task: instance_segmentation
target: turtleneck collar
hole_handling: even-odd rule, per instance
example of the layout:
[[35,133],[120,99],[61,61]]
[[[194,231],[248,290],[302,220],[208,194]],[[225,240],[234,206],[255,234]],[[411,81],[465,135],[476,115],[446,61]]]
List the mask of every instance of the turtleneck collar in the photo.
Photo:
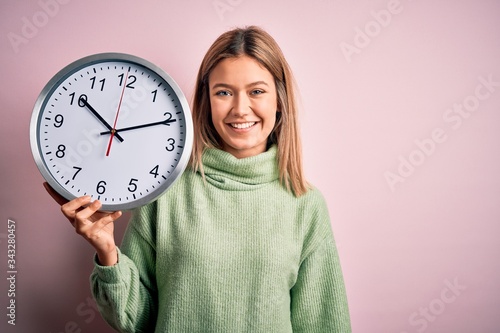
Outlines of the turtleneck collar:
[[269,183],[278,179],[279,175],[277,156],[277,146],[273,145],[267,151],[255,156],[246,158],[238,159],[231,154],[220,149],[210,148],[206,149],[203,154],[202,159],[206,181],[213,185],[226,190],[241,191],[257,189]]

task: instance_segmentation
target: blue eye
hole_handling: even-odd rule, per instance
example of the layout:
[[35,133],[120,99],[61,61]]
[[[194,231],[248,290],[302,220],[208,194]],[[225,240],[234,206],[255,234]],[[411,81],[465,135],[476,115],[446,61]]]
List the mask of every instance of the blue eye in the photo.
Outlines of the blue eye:
[[217,94],[214,95],[221,96],[228,96],[231,94],[228,91],[222,90],[215,93]]
[[252,94],[255,95],[263,94],[264,92],[265,91],[258,89],[256,89],[252,91]]

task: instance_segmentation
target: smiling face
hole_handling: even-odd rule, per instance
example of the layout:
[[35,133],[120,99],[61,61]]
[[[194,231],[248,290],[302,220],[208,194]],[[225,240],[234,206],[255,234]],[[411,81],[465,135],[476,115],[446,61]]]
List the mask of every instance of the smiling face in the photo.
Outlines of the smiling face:
[[277,95],[273,75],[252,58],[244,55],[236,58],[228,58],[221,61],[211,72],[209,78],[209,89],[212,121],[217,132],[223,141],[222,146],[223,150],[230,153],[238,158],[243,158],[258,155],[266,150],[267,140],[275,125],[277,108]]

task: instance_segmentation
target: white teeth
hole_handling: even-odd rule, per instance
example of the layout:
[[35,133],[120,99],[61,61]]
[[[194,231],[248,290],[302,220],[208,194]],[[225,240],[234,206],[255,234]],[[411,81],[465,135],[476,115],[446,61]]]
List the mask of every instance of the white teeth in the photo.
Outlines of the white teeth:
[[243,129],[248,128],[254,125],[257,122],[249,122],[245,123],[231,123],[230,125],[234,128]]

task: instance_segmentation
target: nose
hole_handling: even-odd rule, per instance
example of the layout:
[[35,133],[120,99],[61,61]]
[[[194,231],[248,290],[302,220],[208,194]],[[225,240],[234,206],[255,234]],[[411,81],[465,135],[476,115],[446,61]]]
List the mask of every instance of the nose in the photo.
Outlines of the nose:
[[238,117],[242,117],[246,115],[250,112],[250,101],[248,97],[245,93],[240,93],[234,96],[236,97],[233,99],[233,103],[231,111],[232,115]]

